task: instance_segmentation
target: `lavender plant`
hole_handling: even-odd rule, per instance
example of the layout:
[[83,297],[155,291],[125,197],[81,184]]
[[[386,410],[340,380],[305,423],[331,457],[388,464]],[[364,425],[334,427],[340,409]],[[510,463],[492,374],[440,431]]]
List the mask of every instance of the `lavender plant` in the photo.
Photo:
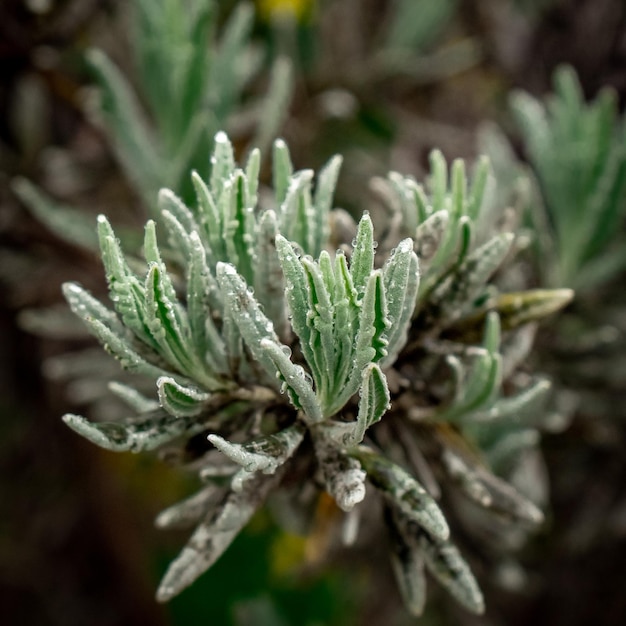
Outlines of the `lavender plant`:
[[609,88],[604,88],[593,102],[586,103],[574,69],[563,65],[554,73],[554,92],[543,102],[522,91],[515,92],[511,97],[512,108],[522,132],[528,157],[538,182],[535,217],[541,256],[552,260],[542,267],[548,274],[546,280],[554,285],[584,289],[594,287],[616,275],[626,263],[619,233],[626,209],[626,125],[618,112],[616,94]]
[[114,422],[93,422],[72,413],[63,418],[70,427],[99,446],[110,450],[141,452],[156,449],[196,471],[203,485],[196,494],[159,514],[158,527],[195,526],[192,536],[163,578],[156,597],[165,602],[187,587],[215,562],[268,496],[297,481],[300,504],[305,491],[327,492],[351,521],[372,511],[371,497],[381,498],[396,575],[408,609],[416,616],[422,613],[426,597],[425,568],[468,610],[480,614],[485,607],[479,585],[451,536],[447,515],[438,503],[442,490],[458,490],[478,506],[514,526],[533,527],[543,519],[537,506],[502,478],[525,460],[524,451],[535,447],[549,381],[517,372],[530,348],[535,322],[571,299],[570,290],[499,293],[497,276],[515,261],[516,223],[490,200],[493,182],[486,159],[480,161],[469,185],[463,161],[455,161],[450,171],[441,153],[431,154],[431,176],[426,186],[393,172],[386,183],[392,216],[375,243],[373,221],[366,212],[357,224],[332,201],[342,159],[334,156],[316,177],[311,170],[294,172],[287,146],[278,140],[273,149],[273,195],[259,191],[260,151],[252,151],[244,167],[238,167],[230,140],[221,132],[216,135],[210,177],[191,174],[197,200],[189,207],[169,189],[159,192],[160,227],[150,220],[145,229],[142,261],[124,254],[111,226],[103,215],[98,219],[98,236],[113,308],[107,307],[74,282],[63,289],[71,308],[122,367],[157,386],[150,398],[136,386],[111,382],[110,389],[133,409],[133,415]]
[[[238,134],[251,134],[253,146],[268,147],[278,131],[290,102],[292,88],[291,65],[286,58],[276,58],[271,65],[266,94],[255,99],[247,96],[246,90],[265,62],[266,51],[250,42],[254,16],[253,6],[244,2],[238,4],[221,26],[219,38],[216,32],[220,16],[217,4],[211,0],[193,0],[187,3],[176,0],[135,0],[131,4],[133,30],[132,49],[136,81],[132,82],[104,51],[94,48],[86,52],[86,61],[97,82],[97,88],[84,108],[94,124],[103,130],[125,175],[150,214],[158,219],[159,211],[154,205],[159,188],[166,186],[185,198],[193,198],[193,188],[187,173],[193,168],[207,175],[206,153],[210,150],[213,137],[220,128],[237,126]],[[92,220],[85,210],[57,203],[26,179],[18,179],[14,184],[15,191],[37,218],[59,237],[76,245],[97,249],[97,242],[93,236]]]

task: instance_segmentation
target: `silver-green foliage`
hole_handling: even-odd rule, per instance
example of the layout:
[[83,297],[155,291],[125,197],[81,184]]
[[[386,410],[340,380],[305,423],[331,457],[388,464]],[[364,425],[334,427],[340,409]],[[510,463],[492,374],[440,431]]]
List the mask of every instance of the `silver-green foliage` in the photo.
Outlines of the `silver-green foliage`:
[[547,276],[553,285],[579,288],[591,286],[609,278],[626,263],[622,241],[619,236],[626,210],[626,121],[619,117],[615,92],[608,88],[603,89],[592,103],[586,103],[575,72],[570,66],[559,67],[554,76],[554,92],[542,102],[524,92],[515,92],[512,97],[512,107],[524,137],[527,155],[537,177],[548,220],[538,221],[537,229],[549,228],[552,234],[552,251],[548,245],[541,250],[543,260],[552,253],[554,262],[541,264],[553,275]]
[[[193,168],[205,176],[210,169],[206,157],[217,130],[229,126],[232,116],[243,108],[246,88],[264,61],[261,50],[253,48],[250,41],[254,15],[252,6],[244,2],[236,6],[221,29],[219,39],[215,34],[219,10],[215,0],[134,0],[132,4],[133,22],[133,49],[138,91],[114,62],[100,49],[91,49],[86,54],[86,60],[98,84],[97,99],[87,108],[92,118],[103,128],[124,173],[154,217],[159,218],[160,212],[154,201],[160,188],[167,187],[187,199],[194,195],[188,174]],[[18,179],[13,186],[27,207],[59,237],[89,248],[95,241],[87,234],[92,231],[89,217],[82,210],[57,204],[26,180]],[[268,93],[262,98],[245,104],[254,113],[255,129],[253,145],[267,148],[282,122],[291,97],[292,83],[290,63],[279,57],[271,67]]]
[[[440,424],[451,423],[462,435],[480,442],[480,424],[495,424],[504,437],[516,433],[519,425],[503,419],[536,398],[531,388],[503,397],[502,384],[505,356],[500,354],[500,310],[520,312],[522,324],[555,309],[559,294],[543,293],[550,306],[530,313],[523,293],[505,309],[490,278],[503,262],[514,237],[510,232],[492,232],[482,210],[489,167],[482,161],[471,187],[466,180],[463,162],[455,162],[449,187],[445,159],[435,152],[430,190],[394,173],[389,180],[399,197],[407,237],[381,242],[382,259],[377,259],[373,224],[368,213],[361,216],[349,259],[343,249],[331,254],[327,247],[333,195],[341,160],[333,157],[313,182],[313,171],[294,172],[287,146],[280,140],[274,145],[274,197],[259,206],[259,151],[252,151],[244,168],[237,167],[230,141],[221,131],[216,137],[210,178],[192,175],[197,200],[190,207],[169,190],[159,192],[160,234],[167,238],[168,267],[163,260],[154,221],[146,225],[142,261],[125,256],[106,217],[99,217],[98,233],[113,311],[74,283],[64,287],[71,308],[124,368],[155,380],[157,403],[120,384],[113,391],[141,414],[113,423],[93,423],[78,415],[65,415],[66,424],[98,445],[113,450],[147,451],[204,433],[207,453],[194,464],[210,486],[159,516],[159,526],[198,523],[194,534],[167,572],[157,595],[163,601],[177,594],[213,564],[269,493],[278,487],[298,455],[317,470],[304,478],[325,489],[343,511],[363,511],[367,480],[385,500],[387,522],[394,542],[394,565],[410,611],[420,614],[424,600],[423,565],[469,610],[482,612],[483,600],[473,575],[449,536],[448,523],[435,498],[405,467],[410,466],[374,434],[393,399],[401,407],[421,401],[420,388],[429,378],[404,379],[418,348],[427,367],[448,366],[453,384],[431,408],[425,425],[437,432]],[[534,524],[541,518],[537,509],[509,485],[461,454],[444,450],[439,461],[446,472],[478,504]],[[470,330],[485,325],[483,346],[474,347],[438,338],[441,331],[466,324]],[[395,412],[411,436],[411,411]],[[393,395],[387,381],[391,373],[395,381]]]

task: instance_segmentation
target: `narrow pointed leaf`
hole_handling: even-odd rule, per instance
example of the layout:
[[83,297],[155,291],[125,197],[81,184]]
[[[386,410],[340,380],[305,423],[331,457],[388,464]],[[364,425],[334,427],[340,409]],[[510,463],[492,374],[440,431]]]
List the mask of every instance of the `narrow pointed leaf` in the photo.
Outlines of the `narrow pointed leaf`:
[[509,250],[513,241],[513,234],[505,233],[495,237],[470,254],[454,274],[432,293],[431,301],[438,307],[439,314],[449,319],[455,319],[461,315],[463,305],[473,300],[489,278],[501,264]]
[[490,172],[490,162],[487,156],[480,157],[474,173],[468,200],[467,207],[467,214],[471,220],[476,221],[479,217],[482,208]]
[[115,313],[103,305],[90,294],[76,283],[63,283],[63,293],[73,313],[83,320],[92,319],[99,321],[113,332],[123,336],[126,332],[124,327]]
[[419,537],[419,545],[424,558],[427,569],[448,591],[458,602],[473,613],[481,615],[484,611],[484,599],[476,581],[469,567],[456,547],[450,541],[441,542],[433,540],[427,533],[422,533]]
[[556,289],[554,290],[531,290],[523,292],[502,294],[497,299],[494,305],[495,310],[499,313],[503,328],[507,330],[515,328],[527,323],[543,319],[566,306],[574,298],[574,292],[570,289]]
[[544,403],[551,388],[551,383],[544,379],[537,381],[528,388],[513,396],[499,399],[493,406],[486,411],[473,414],[472,421],[479,423],[486,423],[499,420],[515,418],[516,421],[524,423],[524,416],[531,412],[535,413],[538,407]]
[[400,520],[395,520],[399,515],[390,507],[385,508],[385,518],[391,539],[391,547],[392,567],[406,607],[412,616],[417,617],[422,615],[426,601],[426,579],[424,571],[424,559],[414,537],[409,536]]
[[284,203],[293,173],[293,169],[288,148],[285,142],[281,139],[277,139],[274,143],[273,150],[273,186],[276,198],[277,205],[280,206]]
[[297,423],[272,435],[268,435],[244,444],[232,443],[217,435],[212,434],[208,436],[209,441],[230,459],[242,467],[246,472],[251,473],[259,471],[268,474],[274,473],[286,460],[290,458],[303,440],[305,430],[301,424]]
[[216,134],[214,141],[214,149],[211,161],[212,169],[211,167],[210,188],[214,198],[220,198],[225,184],[230,180],[235,168],[235,162],[232,144],[225,133],[221,131]]
[[465,470],[475,481],[479,481],[489,494],[489,502],[483,505],[490,509],[501,513],[514,519],[534,525],[541,524],[544,520],[543,514],[537,506],[521,494],[512,486],[479,466],[473,467],[466,465]]
[[63,420],[70,428],[93,443],[103,448],[114,451],[125,451],[138,452],[152,450],[184,434],[188,436],[200,432],[203,428],[203,424],[192,418],[177,418],[160,409],[127,424],[108,422],[93,423],[78,415],[70,414],[64,415]]
[[271,322],[261,310],[258,303],[243,280],[232,265],[219,262],[217,268],[217,275],[225,305],[236,324],[250,352],[257,363],[261,366],[272,382],[276,384],[277,369],[272,359],[268,357],[267,353],[261,346],[263,339],[275,343],[278,347],[280,343]]
[[133,387],[112,380],[108,385],[109,390],[124,402],[132,409],[138,413],[145,413],[157,410],[160,404],[155,400],[146,397]]
[[362,381],[357,421],[346,445],[352,446],[358,444],[362,441],[366,431],[371,425],[379,421],[390,405],[390,396],[385,376],[379,367],[375,364],[371,364],[364,370]]
[[308,258],[303,258],[302,263],[309,286],[308,323],[311,328],[310,337],[311,352],[315,355],[317,368],[321,373],[322,386],[317,393],[322,394],[328,391],[327,382],[333,382],[333,377],[335,366],[335,344],[333,310],[330,293],[328,291],[319,266]]
[[224,238],[222,236],[224,216],[219,212],[216,204],[216,200],[204,181],[196,172],[192,172],[192,182],[195,190],[198,206],[197,211],[198,221],[202,228],[203,238],[203,242],[207,251],[208,260],[212,269],[214,269],[217,260],[226,258],[226,251]]
[[313,227],[315,214],[311,197],[311,187],[314,174],[312,170],[304,170],[294,174],[290,179],[284,202],[280,205],[279,218],[280,231],[285,237],[301,246],[305,253],[310,254],[312,250]]
[[322,410],[307,375],[301,366],[293,363],[289,358],[279,343],[265,338],[261,343],[261,347],[272,361],[287,389],[291,401],[295,407],[302,410],[309,423],[316,423],[323,419]]
[[223,489],[215,484],[209,484],[208,486],[182,501],[160,512],[155,521],[155,525],[161,529],[186,528],[195,524],[205,517],[209,510],[215,507],[223,497]]
[[278,471],[273,475],[258,474],[244,485],[241,492],[230,491],[214,511],[209,513],[196,529],[178,557],[171,563],[157,591],[157,601],[166,602],[190,585],[214,563],[228,547],[240,531],[245,526],[273,488],[279,483],[282,473]]
[[227,371],[226,349],[223,338],[213,319],[213,313],[221,313],[223,309],[222,298],[217,282],[211,273],[207,265],[204,250],[198,234],[194,232],[190,238],[190,257],[187,275],[187,312],[192,343],[200,362],[205,364],[209,372],[216,375]]
[[441,243],[449,221],[449,214],[447,210],[442,210],[430,215],[427,219],[420,223],[415,232],[415,251],[421,263],[427,264],[433,258]]
[[[199,230],[199,226],[192,212],[178,196],[174,192],[169,189],[160,189],[158,196],[158,204],[160,212],[167,211],[172,214],[188,234]],[[146,260],[150,261],[151,259],[147,257]]]
[[124,324],[128,328],[141,340],[154,349],[158,345],[151,333],[146,322],[144,309],[145,303],[145,289],[135,274],[130,269],[123,254],[119,243],[108,221],[104,216],[100,215],[98,219],[98,234],[103,264],[104,266],[111,299]]
[[157,381],[157,387],[160,405],[169,413],[177,417],[191,417],[200,414],[211,396],[207,393],[189,386],[185,386],[178,383],[171,377],[160,377]]
[[272,322],[278,336],[285,341],[288,337],[289,325],[287,320],[284,284],[282,272],[276,247],[276,238],[278,234],[278,226],[276,216],[273,211],[265,211],[259,221],[255,245],[255,254],[257,261],[254,274],[254,283],[255,295],[266,314]]
[[314,244],[311,254],[316,258],[322,250],[328,241],[329,233],[329,215],[332,208],[333,196],[339,175],[342,162],[342,156],[334,155],[323,168],[318,175],[314,199],[316,221],[314,231],[315,231]]
[[275,240],[279,259],[284,276],[286,300],[291,314],[291,326],[300,340],[300,345],[304,356],[311,370],[314,379],[317,386],[321,386],[322,378],[322,373],[316,366],[315,356],[311,348],[311,329],[308,323],[308,310],[310,298],[308,283],[305,270],[291,243],[279,234]]
[[366,288],[367,281],[373,270],[374,256],[375,251],[374,247],[373,230],[373,225],[368,213],[364,213],[359,223],[350,265],[350,272],[354,286],[357,292],[358,297],[362,298]]
[[369,481],[381,492],[390,505],[398,509],[405,516],[419,525],[431,535],[439,540],[444,540],[448,538],[450,532],[444,516],[434,500],[425,490],[410,474],[381,455],[366,447],[361,446],[350,453],[360,460],[368,476]]
[[387,340],[386,335],[389,325],[381,271],[376,269],[369,277],[362,305],[351,370],[347,381],[334,400],[329,414],[333,414],[342,408],[359,387],[363,370],[370,363],[376,362],[386,355]]
[[145,311],[147,323],[151,334],[158,343],[162,355],[183,373],[189,373],[194,369],[192,360],[193,350],[189,343],[184,329],[180,324],[181,315],[178,302],[171,301],[167,294],[169,281],[164,278],[165,272],[156,264],[151,264],[145,283],[146,297]]
[[88,62],[97,75],[102,95],[101,108],[106,124],[114,139],[114,145],[117,156],[124,165],[124,169],[147,201],[152,201],[152,194],[156,192],[162,182],[162,165],[155,140],[150,133],[137,101],[128,84],[120,72],[100,50],[90,50],[87,55]]
[[122,368],[130,372],[144,375],[155,378],[169,373],[162,368],[149,362],[139,354],[128,337],[123,335],[121,336],[114,332],[97,319],[88,317],[83,320],[88,329],[100,342],[104,346],[105,350],[119,361]]
[[254,230],[256,225],[253,213],[253,208],[249,203],[246,178],[241,170],[236,170],[233,181],[229,214],[224,234],[229,259],[236,266],[238,271],[250,285],[253,281],[254,267],[256,262],[253,243],[255,238]]
[[385,366],[391,364],[405,344],[415,307],[419,284],[419,277],[418,260],[413,250],[412,239],[405,239],[397,247],[395,251],[383,268],[383,278],[389,321],[387,355],[381,360]]
[[264,98],[259,108],[258,125],[255,137],[251,143],[264,152],[282,125],[286,115],[293,95],[294,85],[293,67],[290,59],[283,57],[278,57],[272,66],[270,74],[269,84]]
[[44,194],[42,190],[25,178],[17,178],[12,183],[12,188],[26,207],[31,211],[34,216],[52,232],[66,241],[92,251],[97,250],[98,246],[97,238],[94,232],[92,218],[82,210],[55,202],[53,199]]

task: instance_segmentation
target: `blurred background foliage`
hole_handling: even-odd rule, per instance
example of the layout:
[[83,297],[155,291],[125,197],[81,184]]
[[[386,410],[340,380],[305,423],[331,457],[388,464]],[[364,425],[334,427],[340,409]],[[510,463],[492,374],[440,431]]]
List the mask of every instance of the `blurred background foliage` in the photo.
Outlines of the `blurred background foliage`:
[[[72,235],[95,226],[95,214],[105,212],[126,229],[131,245],[133,228],[143,223],[159,185],[169,185],[185,194],[179,173],[192,166],[206,169],[207,137],[225,127],[241,155],[258,142],[267,146],[276,132],[288,141],[295,166],[319,168],[335,152],[346,156],[336,203],[356,214],[381,204],[366,181],[391,169],[422,177],[430,150],[438,146],[450,159],[490,152],[497,173],[511,181],[511,189],[545,222],[530,224],[542,239],[553,228],[556,257],[563,259],[568,208],[553,201],[588,152],[581,148],[586,121],[556,130],[550,172],[562,156],[581,155],[572,167],[563,159],[564,175],[550,178],[531,133],[537,120],[509,101],[514,88],[531,94],[544,107],[556,68],[565,62],[573,68],[580,91],[562,74],[556,90],[580,115],[603,87],[612,87],[615,101],[605,106],[619,120],[626,101],[626,5],[617,0],[257,0],[255,7],[232,2],[161,0],[173,20],[152,26],[179,39],[181,49],[196,36],[196,70],[206,84],[178,75],[186,59],[154,59],[143,49],[136,29],[148,0],[5,0],[0,5],[0,273],[2,292],[0,311],[0,593],[4,623],[49,625],[192,624],[298,626],[414,623],[404,613],[383,548],[326,554],[335,521],[321,501],[309,538],[278,531],[270,511],[259,515],[211,571],[167,606],[156,605],[152,592],[182,537],[155,532],[151,522],[159,510],[193,490],[189,480],[153,458],[100,452],[74,435],[59,421],[61,413],[91,403],[102,391],[70,375],[90,361],[81,357],[92,345],[69,321],[60,302],[60,283],[71,279],[98,293],[104,289],[98,257]],[[536,285],[577,286],[578,296],[566,314],[541,334],[534,357],[558,384],[554,402],[573,417],[569,427],[542,442],[552,491],[549,522],[519,556],[526,570],[511,569],[492,581],[482,580],[489,608],[485,618],[469,617],[434,593],[421,623],[434,626],[448,624],[624,624],[623,563],[626,550],[626,403],[623,186],[610,208],[612,229],[596,253],[617,250],[614,264],[599,254],[602,282],[593,273],[593,250],[563,268],[529,249],[527,272]],[[95,88],[106,71],[118,71],[142,118],[145,135],[134,158],[146,176],[128,177],[127,129],[107,127],[106,107],[111,95]],[[532,172],[534,187],[519,190],[520,172]],[[99,375],[112,365],[98,360]],[[50,214],[70,217],[55,224]],[[567,151],[554,146],[569,139]],[[263,103],[282,102],[276,111]],[[103,108],[93,106],[99,92]]]

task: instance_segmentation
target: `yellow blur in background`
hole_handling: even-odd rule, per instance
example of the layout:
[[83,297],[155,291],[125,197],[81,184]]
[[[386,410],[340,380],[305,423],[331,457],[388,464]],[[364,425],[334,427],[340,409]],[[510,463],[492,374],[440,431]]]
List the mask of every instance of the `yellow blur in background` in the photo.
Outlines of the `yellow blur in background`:
[[258,14],[261,20],[268,22],[279,20],[294,20],[300,22],[304,22],[308,20],[312,14],[316,4],[316,0],[257,0]]

